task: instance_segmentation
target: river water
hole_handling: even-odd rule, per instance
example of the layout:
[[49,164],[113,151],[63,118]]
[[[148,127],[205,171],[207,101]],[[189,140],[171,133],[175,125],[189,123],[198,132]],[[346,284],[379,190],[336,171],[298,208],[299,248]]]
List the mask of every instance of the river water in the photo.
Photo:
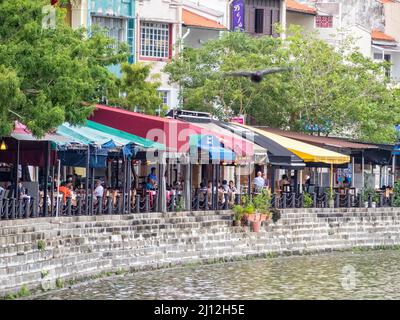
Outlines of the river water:
[[56,291],[51,291],[34,299],[400,299],[400,250],[384,250],[380,251],[338,253],[314,256],[282,257],[221,264],[195,266],[142,272],[109,278],[82,284]]

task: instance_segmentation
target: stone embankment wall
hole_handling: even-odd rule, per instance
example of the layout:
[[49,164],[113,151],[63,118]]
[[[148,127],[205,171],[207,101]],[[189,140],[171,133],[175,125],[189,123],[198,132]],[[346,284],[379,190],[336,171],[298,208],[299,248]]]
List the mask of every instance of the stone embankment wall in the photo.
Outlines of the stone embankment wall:
[[141,269],[167,267],[176,265],[239,259],[254,256],[266,257],[276,255],[307,254],[337,250],[347,250],[356,247],[370,248],[386,246],[396,246],[400,244],[400,209],[390,208],[376,209],[289,209],[280,212],[281,218],[276,222],[262,227],[260,233],[252,233],[249,227],[232,227],[232,214],[225,212],[170,213],[166,214],[159,213],[103,216],[88,216],[0,221],[0,297],[28,287],[32,291],[50,289],[63,282],[84,279],[102,272],[132,271]]

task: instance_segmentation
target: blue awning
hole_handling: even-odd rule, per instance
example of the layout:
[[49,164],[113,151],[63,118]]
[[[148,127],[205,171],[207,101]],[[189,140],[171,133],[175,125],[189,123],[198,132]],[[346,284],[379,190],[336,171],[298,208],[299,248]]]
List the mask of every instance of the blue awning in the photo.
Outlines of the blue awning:
[[[196,157],[197,154],[203,160],[207,160],[206,157],[210,160],[217,160],[227,162],[231,162],[235,161],[236,157],[235,153],[228,149],[224,148],[218,138],[212,135],[190,135],[190,150],[191,158]],[[198,149],[207,153],[208,154],[200,153],[199,155]]]
[[[87,154],[88,150],[80,148],[76,149],[64,148],[66,149],[60,149],[57,153],[61,163],[61,165],[65,166],[78,167],[86,167],[87,163]],[[93,147],[90,147],[89,166],[91,168],[106,168],[107,164],[108,150],[106,149],[101,149]]]

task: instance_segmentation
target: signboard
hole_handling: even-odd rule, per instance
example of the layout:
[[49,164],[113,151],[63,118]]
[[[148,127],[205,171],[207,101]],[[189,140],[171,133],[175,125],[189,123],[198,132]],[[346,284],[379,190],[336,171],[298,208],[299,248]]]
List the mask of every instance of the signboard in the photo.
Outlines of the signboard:
[[243,116],[237,116],[239,117],[234,117],[230,119],[231,122],[238,123],[244,125],[245,123],[245,117]]
[[231,11],[232,17],[232,28],[230,29],[235,30],[244,31],[244,19],[245,9],[244,0],[234,0],[232,3]]

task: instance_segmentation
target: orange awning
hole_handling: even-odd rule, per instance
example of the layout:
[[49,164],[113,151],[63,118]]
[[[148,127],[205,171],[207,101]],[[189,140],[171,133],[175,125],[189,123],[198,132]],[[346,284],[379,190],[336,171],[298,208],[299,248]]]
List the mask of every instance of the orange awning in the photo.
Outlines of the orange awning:
[[185,26],[209,29],[226,30],[226,27],[221,24],[218,22],[207,18],[190,11],[185,9],[182,9],[182,13],[183,23]]

